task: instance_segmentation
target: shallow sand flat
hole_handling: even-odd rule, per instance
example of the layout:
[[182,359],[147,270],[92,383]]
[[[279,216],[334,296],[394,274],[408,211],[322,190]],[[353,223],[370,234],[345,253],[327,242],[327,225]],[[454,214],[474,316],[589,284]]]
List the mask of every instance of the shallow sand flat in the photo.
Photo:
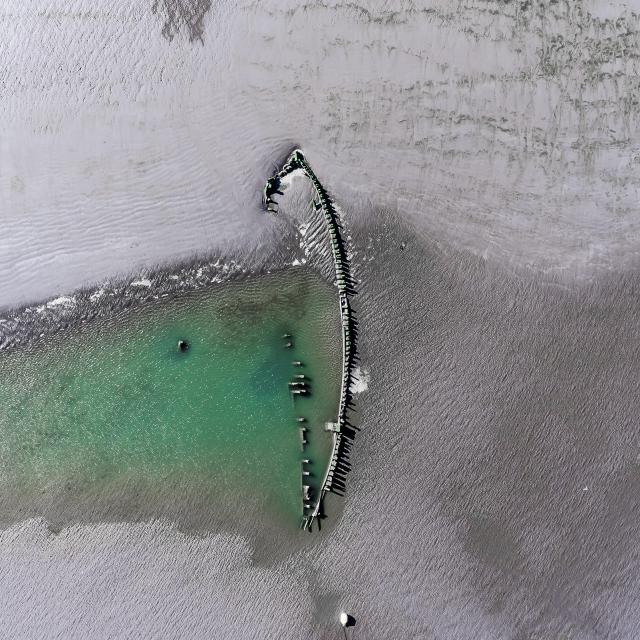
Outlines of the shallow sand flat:
[[[42,13],[11,0],[1,18],[9,36],[0,44],[17,62],[4,70],[8,91],[0,112],[4,128],[1,175],[0,306],[43,297],[135,267],[226,246],[272,252],[274,227],[258,210],[262,181],[293,144],[302,146],[320,179],[336,195],[354,239],[362,361],[371,378],[358,406],[362,428],[354,448],[346,498],[329,503],[334,514],[319,535],[284,541],[270,528],[268,539],[241,523],[219,535],[179,533],[170,523],[78,527],[50,533],[45,523],[28,522],[0,533],[2,634],[12,637],[155,637],[300,638],[339,637],[335,617],[343,606],[359,620],[353,637],[434,639],[631,638],[638,637],[638,456],[637,201],[637,3],[586,1],[566,4],[484,2],[340,3],[300,7],[295,3],[215,3],[204,18],[203,44],[182,27],[170,42],[160,35],[166,19],[143,4],[123,3],[97,14],[88,0],[80,0],[67,13],[61,3],[47,3]],[[31,44],[23,39],[34,30],[41,36]]]
[[[4,614],[2,625],[4,635],[15,638],[81,638],[198,637],[205,638],[280,637],[284,622],[300,627],[311,614],[312,600],[294,602],[306,589],[304,581],[274,570],[257,567],[252,561],[250,548],[244,540],[223,535],[200,538],[185,535],[161,523],[145,525],[102,525],[94,527],[66,529],[58,535],[52,534],[38,521],[30,521],[2,534],[3,587],[0,593]],[[273,594],[295,606],[283,615],[273,615]],[[25,581],[37,586],[28,609],[24,600]],[[209,602],[206,615],[199,605]]]

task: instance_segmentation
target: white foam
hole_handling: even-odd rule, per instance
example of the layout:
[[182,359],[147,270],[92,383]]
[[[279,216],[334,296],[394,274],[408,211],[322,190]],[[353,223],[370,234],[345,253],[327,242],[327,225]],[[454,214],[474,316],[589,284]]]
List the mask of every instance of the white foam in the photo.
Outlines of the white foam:
[[60,306],[70,306],[75,304],[76,300],[74,296],[61,296],[48,302],[46,305],[47,308],[54,308]]
[[311,223],[307,222],[308,223],[303,223],[299,225],[299,231],[300,235],[304,238],[309,228]]
[[370,380],[370,375],[368,370],[358,367],[354,369],[351,386],[351,390],[352,394],[357,395],[362,393],[368,390],[368,384]]
[[133,281],[129,284],[132,286],[145,287],[149,288],[153,285],[149,279],[141,279],[136,281]]
[[100,289],[91,294],[90,299],[93,303],[94,302],[98,300],[105,294],[105,290],[104,289]]

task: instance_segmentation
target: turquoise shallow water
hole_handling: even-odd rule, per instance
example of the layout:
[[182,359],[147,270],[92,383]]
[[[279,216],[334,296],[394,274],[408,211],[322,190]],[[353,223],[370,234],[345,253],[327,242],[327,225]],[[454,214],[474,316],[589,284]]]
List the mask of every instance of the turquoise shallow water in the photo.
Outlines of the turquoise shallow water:
[[[228,284],[133,309],[116,318],[91,324],[80,331],[61,333],[41,346],[0,354],[0,499],[15,512],[38,513],[37,504],[46,504],[47,496],[64,496],[64,504],[82,503],[87,496],[98,501],[119,482],[130,488],[153,487],[158,492],[178,479],[183,487],[208,485],[213,500],[242,504],[293,523],[301,516],[301,459],[312,460],[310,484],[317,485],[326,464],[331,442],[323,423],[336,417],[340,378],[339,330],[335,291],[309,272],[297,270],[285,274],[255,277],[242,283]],[[311,382],[311,397],[293,399],[287,386],[294,374],[304,372]],[[297,416],[306,417],[309,445],[303,454]],[[182,353],[176,346],[179,339],[187,341],[189,349]],[[285,348],[285,333],[292,334],[293,348]],[[292,365],[296,359],[305,363],[301,368]],[[147,504],[143,512],[154,515]]]

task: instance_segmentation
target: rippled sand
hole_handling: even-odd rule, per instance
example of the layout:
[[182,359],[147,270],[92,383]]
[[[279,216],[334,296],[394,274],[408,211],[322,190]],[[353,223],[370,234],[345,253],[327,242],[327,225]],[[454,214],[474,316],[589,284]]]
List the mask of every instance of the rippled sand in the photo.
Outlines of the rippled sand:
[[0,533],[2,634],[12,637],[339,637],[337,614],[343,607],[356,617],[355,638],[635,638],[638,627],[638,403],[637,254],[638,250],[637,65],[640,25],[632,2],[584,0],[575,3],[449,1],[346,3],[196,3],[192,13],[170,13],[180,2],[120,3],[98,11],[90,0],[36,4],[10,0],[1,14],[4,70],[0,188],[0,306],[45,299],[92,282],[200,253],[241,256],[247,264],[290,263],[305,255],[290,227],[260,213],[261,182],[296,144],[343,208],[361,284],[356,302],[361,331],[361,366],[370,377],[357,409],[359,425],[346,498],[332,500],[322,533],[285,540],[275,527],[196,537],[179,532],[166,521],[129,526],[105,525],[51,531],[44,522],[27,521]]
[[638,53],[638,25],[628,4],[611,0],[520,7],[517,3],[440,1],[307,4],[289,0],[274,2],[214,2],[204,17],[202,40],[192,40],[184,19],[199,19],[198,11],[177,20],[172,41],[161,34],[171,14],[163,6],[207,5],[173,0],[111,3],[107,9],[90,0],[27,3],[7,0],[0,15],[3,33],[0,54],[8,63],[3,70],[3,170],[0,180],[3,235],[1,256],[0,305],[74,288],[80,283],[167,259],[190,257],[193,252],[256,246],[269,235],[269,226],[259,212],[261,183],[294,144],[303,146],[318,174],[344,198],[370,198],[372,205],[396,208],[415,223],[424,237],[503,261],[582,273],[631,262],[638,250],[637,195],[637,78],[631,70]]

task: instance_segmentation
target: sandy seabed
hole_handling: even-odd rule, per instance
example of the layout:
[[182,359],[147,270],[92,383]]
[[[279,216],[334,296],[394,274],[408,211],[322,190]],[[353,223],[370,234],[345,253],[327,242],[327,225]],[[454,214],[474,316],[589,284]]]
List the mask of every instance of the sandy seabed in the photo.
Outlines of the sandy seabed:
[[14,638],[340,638],[337,613],[344,608],[357,618],[352,638],[427,639],[636,638],[640,632],[639,502],[640,498],[638,272],[638,73],[640,21],[636,2],[577,0],[573,3],[469,1],[339,3],[122,1],[104,7],[88,0],[25,3],[9,0],[0,12],[3,95],[0,188],[0,307],[19,307],[126,274],[136,279],[156,265],[204,256],[233,256],[249,265],[284,265],[305,256],[287,221],[266,217],[260,210],[261,183],[297,144],[343,210],[353,249],[361,363],[371,378],[356,407],[359,426],[345,498],[332,498],[322,532],[285,540],[270,523],[261,531],[245,521],[213,531],[179,526],[169,518],[150,522],[79,525],[59,529],[45,521],[29,520],[0,531],[0,636]]

